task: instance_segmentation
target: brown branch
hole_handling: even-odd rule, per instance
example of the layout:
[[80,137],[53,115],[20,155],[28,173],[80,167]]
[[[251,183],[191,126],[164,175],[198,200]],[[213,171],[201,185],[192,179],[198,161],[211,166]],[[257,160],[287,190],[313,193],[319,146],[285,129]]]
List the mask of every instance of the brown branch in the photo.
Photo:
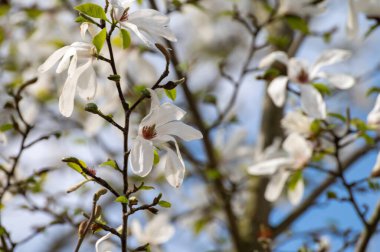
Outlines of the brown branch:
[[360,236],[355,249],[356,252],[364,252],[368,250],[366,249],[371,238],[374,234],[376,231],[377,226],[380,220],[380,202],[379,200],[373,214],[369,220],[368,219],[368,224],[364,229],[361,235]]

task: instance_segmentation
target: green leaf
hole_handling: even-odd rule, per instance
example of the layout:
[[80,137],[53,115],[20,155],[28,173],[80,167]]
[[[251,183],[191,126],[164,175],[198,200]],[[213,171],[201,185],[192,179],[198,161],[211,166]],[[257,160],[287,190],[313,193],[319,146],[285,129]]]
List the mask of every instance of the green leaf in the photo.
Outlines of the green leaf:
[[285,17],[285,19],[288,24],[291,28],[295,30],[299,30],[301,32],[305,34],[307,34],[309,33],[309,29],[308,25],[306,21],[300,17],[291,15],[289,15]]
[[206,103],[216,105],[217,101],[217,99],[215,95],[209,94],[207,95],[203,98],[203,102]]
[[170,203],[166,201],[160,200],[162,201],[158,201],[160,202],[158,203],[161,207],[166,208],[170,208],[171,207],[171,203]]
[[291,175],[290,180],[289,178],[288,188],[289,190],[294,191],[298,182],[298,181],[302,179],[302,172],[303,171],[299,170],[297,171]]
[[99,54],[103,46],[106,39],[107,33],[107,32],[106,28],[104,28],[94,37],[92,42],[96,48]]
[[78,16],[75,20],[75,22],[79,23],[88,22],[90,21],[81,16]]
[[210,180],[215,180],[221,177],[221,173],[217,170],[213,169],[208,169],[210,170],[206,170],[206,177]]
[[310,126],[310,130],[314,133],[319,133],[319,132],[321,128],[320,124],[320,120],[317,119],[313,121]]
[[332,117],[336,118],[342,121],[342,122],[346,122],[346,118],[342,115],[337,113],[329,113],[328,115]]
[[9,12],[10,8],[10,5],[6,4],[2,4],[1,6],[0,4],[0,17],[5,15]]
[[126,205],[129,201],[127,197],[125,196],[120,196],[116,198],[115,201],[116,202],[125,203]]
[[365,38],[369,37],[379,26],[380,28],[380,23],[378,22],[376,23],[369,28],[365,34]]
[[176,97],[176,89],[166,90],[165,88],[165,93],[167,97],[174,101],[175,101]]
[[327,198],[330,199],[337,199],[337,197],[336,193],[332,191],[328,191],[326,194]]
[[380,92],[380,87],[371,87],[371,89],[370,87],[366,93],[367,96],[369,96],[374,93],[375,94],[379,94]]
[[65,158],[61,160],[66,163],[67,163],[68,166],[74,170],[81,174],[85,177],[87,177],[86,176],[83,171],[82,167],[85,168],[87,168],[87,166],[85,162],[74,157],[68,157],[70,158]]
[[102,167],[107,166],[111,167],[116,170],[117,170],[117,165],[115,161],[113,160],[109,160],[105,162],[104,162],[98,166]]
[[152,186],[143,186],[139,189],[142,190],[153,190],[156,189]]
[[208,223],[208,220],[204,218],[200,218],[202,219],[197,220],[194,224],[193,228],[196,235],[200,234],[201,231],[205,228]]
[[0,125],[0,132],[5,132],[9,130],[13,129],[13,124],[11,124],[7,123],[7,124]]
[[331,95],[331,92],[327,85],[326,85],[322,83],[313,83],[312,85],[323,95]]
[[159,155],[157,150],[155,148],[154,153],[154,165],[157,165],[159,163],[160,159]]
[[127,49],[130,46],[131,42],[131,38],[130,34],[127,30],[123,29],[119,30],[121,31],[121,35],[123,42],[123,49]]
[[105,13],[103,8],[100,6],[96,4],[90,3],[87,3],[79,5],[75,7],[74,8],[74,9],[88,16],[95,18],[99,18],[103,20],[107,20],[106,13]]

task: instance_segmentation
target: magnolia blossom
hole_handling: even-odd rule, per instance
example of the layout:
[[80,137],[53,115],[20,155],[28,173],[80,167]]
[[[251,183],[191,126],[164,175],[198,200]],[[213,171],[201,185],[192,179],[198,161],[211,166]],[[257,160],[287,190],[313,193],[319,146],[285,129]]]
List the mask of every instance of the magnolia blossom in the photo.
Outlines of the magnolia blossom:
[[289,111],[281,121],[282,126],[287,134],[297,133],[305,137],[309,136],[312,132],[311,129],[311,125],[313,121],[313,119],[307,116],[303,113],[302,112],[297,110],[297,111]]
[[380,95],[378,95],[376,100],[375,105],[368,115],[367,118],[367,122],[370,126],[378,128],[380,125]]
[[122,27],[129,29],[135,33],[147,46],[152,46],[154,43],[152,37],[163,37],[171,41],[176,42],[177,40],[174,34],[168,27],[170,21],[169,17],[166,16],[157,11],[152,9],[148,9],[138,10],[129,14],[129,10],[132,4],[136,0],[111,0],[110,2],[112,9],[113,17],[118,21],[119,21]]
[[136,219],[132,220],[131,225],[131,231],[134,236],[139,243],[143,245],[148,244],[153,245],[153,246],[162,244],[166,242],[173,236],[175,232],[175,228],[170,222],[169,216],[166,214],[159,214],[154,217],[143,229],[140,223]]
[[[133,172],[138,175],[143,177],[149,174],[152,169],[154,157],[154,151],[155,147],[165,149],[167,156],[165,163],[165,172],[168,183],[175,187],[179,187],[182,183],[185,172],[185,166],[177,142],[173,136],[176,136],[186,141],[196,140],[202,138],[201,132],[188,125],[187,125],[180,121],[182,119],[186,112],[174,105],[169,103],[160,104],[157,94],[153,90],[149,89],[151,97],[151,105],[150,112],[141,122],[139,126],[138,135],[134,140],[129,159]],[[176,153],[165,143],[170,142],[174,143],[176,149]]]
[[368,18],[380,18],[380,1],[376,0],[349,0],[349,4],[348,17],[346,26],[348,34],[351,38],[355,37],[357,35],[359,27],[358,20],[358,13],[361,12],[365,14]]
[[69,117],[73,113],[75,92],[78,87],[80,97],[84,99],[91,99],[95,96],[96,90],[96,76],[93,67],[93,61],[95,58],[95,47],[91,44],[83,42],[74,42],[73,44],[61,48],[54,52],[38,69],[40,73],[44,73],[54,66],[60,60],[55,73],[60,73],[66,70],[68,75],[59,99],[59,109],[62,115]]
[[[312,156],[313,151],[311,145],[303,137],[296,133],[292,133],[287,137],[282,146],[287,154],[285,157],[280,157],[260,162],[248,168],[248,173],[259,176],[264,175],[272,175],[271,179],[265,191],[265,198],[269,201],[273,202],[279,197],[287,180],[293,172],[303,168],[305,166]],[[303,178],[297,180],[297,182],[294,188],[289,188],[288,193],[288,198],[292,204],[298,204],[301,200],[303,195],[304,187]]]
[[278,12],[280,15],[291,14],[299,16],[309,16],[318,14],[324,11],[325,9],[325,1],[321,1],[318,3],[314,3],[317,1],[313,0],[280,0],[279,4],[279,8]]
[[262,59],[259,65],[260,68],[270,67],[273,63],[277,61],[286,65],[287,67],[287,76],[280,76],[274,79],[270,84],[267,91],[276,106],[281,107],[285,104],[288,82],[290,81],[299,85],[300,91],[301,107],[310,117],[322,119],[326,118],[326,105],[320,92],[310,84],[319,79],[324,79],[337,88],[342,89],[347,89],[353,86],[356,80],[351,76],[344,74],[331,74],[321,71],[321,68],[330,65],[346,60],[352,55],[346,50],[335,49],[324,52],[311,67],[305,62],[296,58],[291,58],[289,59],[286,53],[279,51],[273,52]]

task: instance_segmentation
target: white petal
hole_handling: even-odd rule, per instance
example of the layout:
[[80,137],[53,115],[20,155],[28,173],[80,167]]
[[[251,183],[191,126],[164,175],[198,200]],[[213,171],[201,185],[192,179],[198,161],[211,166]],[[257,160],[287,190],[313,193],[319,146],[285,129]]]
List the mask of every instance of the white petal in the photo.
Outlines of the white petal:
[[136,174],[142,177],[144,177],[148,175],[152,169],[153,165],[154,153],[153,146],[152,142],[139,137],[137,137],[133,143],[133,146],[131,150],[130,157],[130,162],[132,171]]
[[122,22],[121,25],[133,31],[148,47],[153,47],[154,42],[150,41],[145,35],[141,33],[139,29],[135,24],[128,22]]
[[150,110],[156,109],[155,108],[160,106],[160,103],[157,93],[153,90],[149,88],[147,90],[149,91],[151,98],[151,105]]
[[304,182],[302,178],[300,178],[297,182],[294,189],[292,190],[288,189],[288,197],[291,204],[296,205],[300,203],[302,199],[304,191]]
[[54,66],[59,59],[61,59],[66,52],[70,47],[68,45],[57,50],[50,56],[47,59],[40,67],[39,65],[38,71],[41,73],[48,71],[50,68]]
[[85,40],[85,36],[89,26],[89,23],[88,22],[84,22],[80,25],[80,29],[81,37],[84,41]]
[[167,152],[166,158],[164,162],[165,171],[165,175],[167,180],[170,185],[176,188],[180,187],[182,184],[185,174],[185,167],[183,161],[179,158],[177,154],[169,148],[164,148]]
[[380,125],[380,93],[377,97],[375,104],[375,105],[368,115],[367,118],[367,122],[369,125],[373,125],[378,126]]
[[291,133],[285,140],[283,144],[283,148],[295,161],[294,165],[296,166],[291,168],[302,168],[299,166],[301,166],[305,165],[307,161],[308,162],[312,155],[312,149],[311,144],[306,141],[306,139],[297,133]]
[[355,9],[354,2],[353,0],[349,0],[349,6],[347,22],[346,27],[347,33],[349,37],[349,38],[353,39],[357,34],[359,25],[358,24],[357,13]]
[[278,172],[273,175],[271,179],[266,188],[265,195],[265,199],[271,202],[272,202],[276,201],[279,197],[287,180],[290,175],[290,172],[285,169],[280,169]]
[[144,233],[143,232],[141,224],[135,219],[134,218],[131,222],[130,228],[133,235],[140,244],[144,244],[148,242]]
[[95,243],[96,252],[102,252],[104,251],[100,250],[100,244],[111,237],[112,235],[112,233],[108,233],[102,237],[101,238],[97,240],[96,245]]
[[351,57],[351,52],[347,51],[348,50],[337,49],[333,49],[331,50],[325,51],[317,60],[313,66],[312,69],[311,74],[311,78],[317,74],[322,67],[338,63],[343,61],[346,60]]
[[249,167],[248,168],[247,172],[252,175],[260,176],[263,175],[271,175],[275,173],[278,170],[288,166],[292,164],[292,160],[288,158],[275,158],[269,160],[260,162]]
[[145,117],[143,119],[140,124],[140,127],[155,125],[158,127],[169,122],[182,119],[186,112],[180,108],[170,103],[165,103],[150,111],[150,113]]
[[288,57],[286,53],[282,51],[276,51],[269,54],[262,59],[259,64],[259,68],[265,68],[270,67],[273,63],[277,61],[287,65],[288,61]]
[[90,59],[85,63],[86,67],[84,71],[80,76],[78,80],[78,92],[81,98],[84,99],[89,100],[94,98],[96,93],[97,88],[96,75],[94,70],[92,66],[92,60]]
[[141,30],[152,36],[160,36],[165,38],[176,43],[177,39],[173,33],[168,27],[170,21],[169,17],[155,10],[151,9],[143,9],[134,12],[130,14],[128,18],[128,22],[134,24]]
[[270,83],[267,91],[274,104],[278,107],[283,107],[286,99],[287,91],[287,87],[288,77],[282,76],[276,78]]
[[311,117],[319,119],[325,119],[327,114],[326,109],[326,105],[321,94],[312,86],[310,85],[300,85],[301,95],[301,106],[304,111]]
[[326,74],[326,78],[331,84],[337,88],[342,89],[348,89],[352,87],[355,83],[355,78],[349,75],[343,74]]
[[76,66],[76,59],[72,59],[73,56],[76,55],[76,51],[75,48],[70,47],[66,52],[62,58],[62,59],[58,65],[56,71],[56,73],[60,73],[67,69],[69,66],[70,65],[69,75],[72,75],[75,70]]
[[145,229],[145,233],[148,239],[150,244],[154,245],[158,245],[162,244],[166,242],[174,235],[175,231],[175,230],[174,226],[169,223],[169,216],[165,214],[159,214],[154,217],[147,225]]
[[59,100],[59,109],[62,115],[66,116],[67,117],[71,116],[74,106],[74,100],[77,83],[79,78],[82,74],[88,67],[86,64],[83,65],[77,68],[72,76],[68,76],[61,93]]
[[180,121],[173,121],[162,125],[156,128],[157,135],[173,135],[179,137],[184,140],[186,141],[190,141],[200,139],[203,137],[201,132],[198,130]]

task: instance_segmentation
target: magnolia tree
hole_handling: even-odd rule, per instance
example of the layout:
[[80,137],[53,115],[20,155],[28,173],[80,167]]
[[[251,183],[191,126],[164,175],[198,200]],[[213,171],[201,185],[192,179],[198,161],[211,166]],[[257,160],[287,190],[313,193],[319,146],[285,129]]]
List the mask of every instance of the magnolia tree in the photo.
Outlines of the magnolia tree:
[[17,1],[1,0],[0,5],[1,80],[0,158],[0,251],[231,251],[242,252],[265,251],[376,251],[380,245],[376,239],[380,217],[379,189],[380,157],[375,158],[379,139],[380,115],[380,89],[375,82],[380,70],[378,53],[380,17],[380,2],[376,0],[272,0],[169,0]]

